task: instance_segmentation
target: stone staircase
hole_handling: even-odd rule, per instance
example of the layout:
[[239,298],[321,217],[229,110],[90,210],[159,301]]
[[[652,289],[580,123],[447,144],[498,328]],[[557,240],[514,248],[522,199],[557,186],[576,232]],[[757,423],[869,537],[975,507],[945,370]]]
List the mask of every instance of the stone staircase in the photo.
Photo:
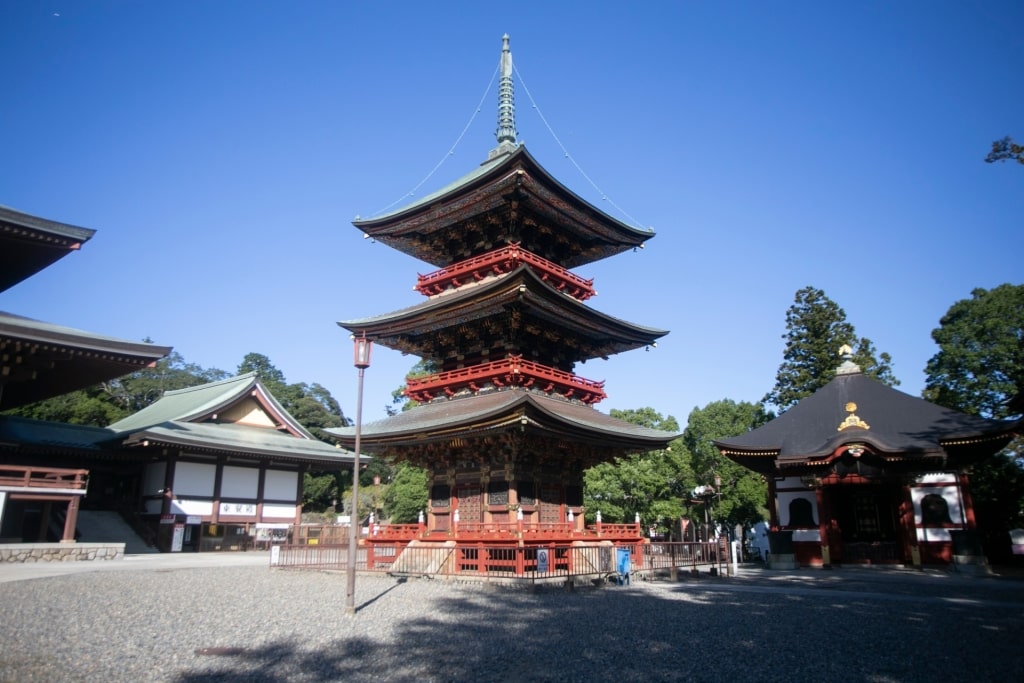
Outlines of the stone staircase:
[[456,545],[454,541],[446,541],[443,545],[433,544],[425,544],[418,540],[413,540],[403,550],[390,567],[388,574],[394,576],[432,576],[440,573],[442,569],[452,559]]
[[111,511],[80,510],[77,519],[77,541],[84,543],[125,543],[125,555],[159,553],[156,548],[147,545],[143,539],[139,537],[127,522],[117,512]]

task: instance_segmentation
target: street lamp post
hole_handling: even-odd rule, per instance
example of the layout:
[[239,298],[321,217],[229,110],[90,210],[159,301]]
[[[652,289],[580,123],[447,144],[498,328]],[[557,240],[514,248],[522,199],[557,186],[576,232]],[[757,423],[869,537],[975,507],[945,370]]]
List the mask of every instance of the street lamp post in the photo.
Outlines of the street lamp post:
[[370,366],[372,342],[365,337],[365,332],[359,337],[354,337],[354,364],[358,371],[357,399],[353,469],[352,508],[350,517],[346,599],[345,612],[350,615],[355,615],[355,589],[357,550],[359,532],[358,493],[360,460],[363,385],[365,369]]

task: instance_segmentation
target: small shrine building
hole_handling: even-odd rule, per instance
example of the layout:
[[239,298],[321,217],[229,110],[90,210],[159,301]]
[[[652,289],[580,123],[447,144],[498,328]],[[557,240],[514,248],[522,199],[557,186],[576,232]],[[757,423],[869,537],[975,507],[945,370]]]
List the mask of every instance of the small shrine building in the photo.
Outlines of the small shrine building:
[[[558,182],[516,141],[511,58],[508,35],[503,38],[496,147],[478,168],[444,188],[389,214],[353,223],[375,241],[432,264],[437,270],[418,277],[414,287],[426,300],[400,311],[338,323],[354,335],[433,363],[439,372],[426,377],[408,377],[405,392],[416,407],[361,427],[361,449],[390,461],[405,461],[428,469],[430,485],[429,501],[422,527],[384,527],[385,536],[444,541],[559,543],[598,538],[597,529],[584,524],[583,470],[628,454],[663,449],[677,434],[641,427],[600,413],[594,406],[606,397],[604,382],[576,375],[576,364],[654,345],[668,332],[618,319],[586,305],[596,293],[592,282],[569,269],[642,247],[654,234],[609,217]],[[609,520],[623,523],[601,525],[600,538],[639,543],[642,537],[638,520]],[[327,430],[348,448],[355,447],[355,428]]]
[[888,387],[865,373],[847,357],[832,381],[766,425],[739,436],[713,442],[724,456],[763,475],[768,481],[772,566],[826,566],[846,564],[979,565],[985,562],[978,538],[969,486],[970,466],[994,455],[1009,443],[1020,424],[986,419],[944,408]]

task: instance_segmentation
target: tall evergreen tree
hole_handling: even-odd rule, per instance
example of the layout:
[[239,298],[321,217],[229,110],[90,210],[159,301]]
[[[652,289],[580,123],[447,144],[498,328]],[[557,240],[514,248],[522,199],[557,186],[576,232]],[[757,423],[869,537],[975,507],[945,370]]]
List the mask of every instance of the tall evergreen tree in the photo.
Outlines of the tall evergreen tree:
[[809,286],[797,291],[794,304],[787,310],[784,359],[778,371],[774,387],[761,401],[784,411],[810,395],[833,379],[839,362],[839,349],[845,345],[853,348],[853,360],[863,371],[890,386],[897,386],[899,382],[892,373],[889,353],[878,354],[871,340],[865,337],[857,337],[854,326],[846,320],[845,311],[818,289]]
[[[972,291],[971,298],[955,302],[941,319],[940,324],[931,334],[940,350],[927,362],[924,398],[937,404],[971,414],[997,419],[1018,418],[1024,413],[1024,285],[1003,284],[991,290],[979,288]],[[971,471],[971,483],[978,525],[989,536],[985,546],[995,549],[1006,546],[1006,530],[1024,525],[1024,439],[1018,438],[998,456],[978,464]]]
[[955,302],[940,320],[940,326],[931,332],[939,351],[927,362],[924,398],[938,404],[972,414],[999,419],[1021,415],[1021,406],[1012,400],[1024,396],[1024,285],[1003,284],[991,290],[980,288],[973,290],[970,298]]

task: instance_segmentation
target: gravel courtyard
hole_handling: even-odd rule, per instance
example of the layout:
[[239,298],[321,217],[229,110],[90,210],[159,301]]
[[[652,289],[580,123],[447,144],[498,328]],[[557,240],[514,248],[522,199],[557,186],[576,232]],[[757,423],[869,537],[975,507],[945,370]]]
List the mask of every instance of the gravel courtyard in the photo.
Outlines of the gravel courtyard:
[[734,578],[694,577],[569,590],[552,587],[532,591],[477,584],[359,575],[357,583],[357,616],[344,615],[345,574],[272,570],[262,565],[85,572],[0,583],[1,681],[175,682],[468,681],[861,681],[879,683],[959,679],[1001,681],[1018,680],[1024,668],[1024,580],[896,570],[807,570],[783,573],[744,569]]

